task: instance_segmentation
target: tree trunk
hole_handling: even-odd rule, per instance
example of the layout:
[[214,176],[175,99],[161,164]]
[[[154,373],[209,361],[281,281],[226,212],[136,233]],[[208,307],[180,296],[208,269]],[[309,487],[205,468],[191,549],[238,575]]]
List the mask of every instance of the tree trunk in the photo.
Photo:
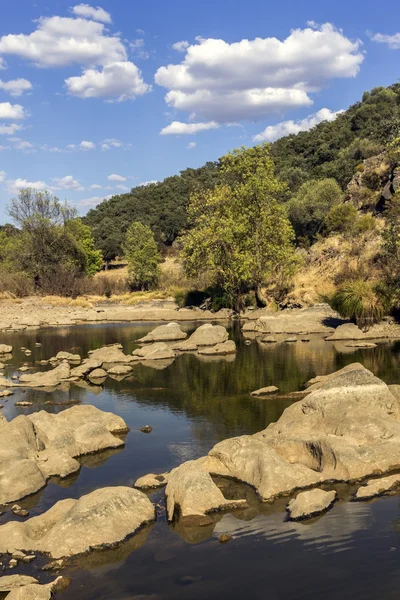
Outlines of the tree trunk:
[[263,294],[261,285],[260,284],[256,286],[255,292],[257,304],[262,307],[266,307],[268,303],[268,301],[265,295]]

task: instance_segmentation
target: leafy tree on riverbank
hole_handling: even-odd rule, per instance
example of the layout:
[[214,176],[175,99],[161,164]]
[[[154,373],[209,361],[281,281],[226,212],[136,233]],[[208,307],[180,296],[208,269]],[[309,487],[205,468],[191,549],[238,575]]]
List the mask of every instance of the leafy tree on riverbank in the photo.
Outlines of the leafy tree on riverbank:
[[129,279],[132,289],[148,290],[155,286],[159,277],[159,265],[161,258],[152,232],[149,227],[138,222],[134,222],[128,229],[123,247],[125,257],[128,264]]
[[279,201],[287,187],[274,176],[274,166],[267,147],[258,147],[236,150],[221,159],[221,172],[225,182],[211,190],[192,194],[189,206],[190,230],[182,239],[182,258],[187,277],[196,277],[206,272],[214,285],[228,297],[230,305],[239,311],[243,306],[243,295],[250,290],[255,290],[261,300],[261,285],[280,273],[288,273],[294,263],[293,230],[289,222],[285,206]]

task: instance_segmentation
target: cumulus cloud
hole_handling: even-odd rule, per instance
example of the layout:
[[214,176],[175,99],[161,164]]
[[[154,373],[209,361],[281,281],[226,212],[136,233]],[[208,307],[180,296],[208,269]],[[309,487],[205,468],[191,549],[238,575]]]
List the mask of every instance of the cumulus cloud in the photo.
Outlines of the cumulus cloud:
[[12,104],[8,102],[0,102],[0,119],[15,119],[19,120],[27,117],[27,114],[22,106],[18,104]]
[[4,171],[0,171],[0,183],[4,182],[6,177],[6,172]]
[[158,69],[155,76],[156,83],[168,89],[165,99],[168,105],[176,109],[189,112],[192,119],[201,118],[222,123],[244,120],[256,120],[273,113],[279,113],[285,110],[312,105],[310,94],[319,90],[327,80],[340,77],[354,77],[358,72],[364,56],[360,49],[361,43],[347,38],[342,32],[329,23],[319,26],[312,23],[307,28],[293,30],[287,38],[282,41],[275,38],[257,38],[253,40],[243,40],[230,44],[220,39],[208,39],[198,38],[196,44],[187,47],[184,59],[180,64],[171,64]]
[[13,124],[1,125],[0,123],[0,135],[14,135],[14,134],[22,129],[22,126],[15,123],[11,123]]
[[193,149],[197,146],[197,143],[195,142],[190,142],[186,147],[188,150]]
[[116,188],[123,191],[130,191],[128,190],[131,189],[126,186],[122,184],[118,184],[117,186],[116,184]]
[[390,48],[396,50],[396,49],[400,49],[400,33],[392,34],[394,35],[389,35],[378,33],[376,34],[371,34],[371,39],[376,42],[381,43],[387,44]]
[[342,110],[334,112],[327,108],[323,108],[317,112],[301,120],[296,121],[292,120],[288,120],[268,127],[262,132],[252,137],[255,142],[272,142],[282,137],[292,134],[296,134],[302,131],[307,131],[316,125],[324,121],[333,121],[342,112]]
[[71,175],[68,175],[61,178],[52,178],[55,183],[55,187],[52,189],[64,189],[72,191],[84,191],[85,188]]
[[138,184],[138,188],[140,186],[146,186],[159,183],[159,181],[157,180],[148,180],[150,181],[145,181]]
[[97,205],[105,200],[107,200],[113,196],[109,195],[104,197],[100,196],[94,196],[80,200],[77,204],[82,207],[91,208],[97,206]]
[[207,122],[189,123],[185,123],[177,121],[173,121],[172,123],[162,129],[160,133],[162,135],[192,135],[200,132],[206,130],[219,128],[219,124],[215,121]]
[[79,144],[68,144],[66,148],[68,150],[75,151],[79,151],[79,150],[83,151],[92,150],[96,148],[96,144],[91,141],[82,140]]
[[17,96],[21,96],[23,93],[32,89],[32,85],[31,82],[23,78],[18,78],[20,79],[10,80],[6,82],[0,79],[0,89],[1,89],[7,92],[12,96],[16,97]]
[[72,10],[74,14],[80,17],[91,19],[105,23],[111,23],[112,21],[110,14],[100,7],[95,8],[87,4],[81,3],[81,4],[74,6]]
[[65,81],[69,94],[83,98],[90,98],[94,97],[98,98],[115,97],[120,101],[128,99],[133,99],[137,96],[145,94],[151,90],[151,86],[145,83],[142,77],[141,72],[135,64],[129,61],[120,61],[105,65],[101,70],[92,68],[84,70],[82,75],[68,78]]
[[90,189],[101,189],[102,186],[98,184],[92,184],[90,187]]
[[127,179],[127,177],[117,174],[110,174],[107,179],[110,181],[116,181],[120,182],[128,180]]
[[101,148],[103,151],[107,151],[113,148],[121,148],[127,150],[132,148],[132,144],[130,143],[125,143],[117,139],[113,138],[109,138],[104,140],[101,144]]
[[17,137],[11,137],[7,140],[13,145],[11,146],[13,149],[20,150],[26,152],[36,152],[32,143]]
[[14,194],[18,193],[18,191],[22,189],[29,188],[40,191],[43,191],[50,188],[45,182],[41,181],[29,181],[22,178],[18,178],[14,180],[6,180],[9,194]]
[[185,52],[185,51],[190,45],[188,41],[185,40],[174,43],[172,46],[173,49],[179,52]]

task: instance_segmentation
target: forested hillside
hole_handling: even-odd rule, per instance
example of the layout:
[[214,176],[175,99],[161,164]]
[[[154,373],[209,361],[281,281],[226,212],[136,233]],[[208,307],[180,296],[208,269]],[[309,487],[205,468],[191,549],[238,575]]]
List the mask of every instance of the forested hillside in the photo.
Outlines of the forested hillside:
[[[288,201],[306,181],[326,178],[334,179],[343,191],[364,159],[377,155],[384,149],[389,141],[400,135],[400,84],[395,84],[387,88],[377,88],[364,94],[363,99],[341,114],[332,122],[323,122],[309,131],[282,138],[269,146],[278,178],[288,184],[287,190],[281,194],[281,201]],[[112,197],[90,211],[84,221],[92,227],[97,247],[102,250],[106,261],[120,254],[126,231],[132,222],[139,221],[151,228],[158,242],[170,244],[187,228],[187,210],[190,194],[199,189],[210,189],[221,182],[220,169],[221,161],[208,163],[199,169],[188,169],[159,183],[134,188],[128,193]]]

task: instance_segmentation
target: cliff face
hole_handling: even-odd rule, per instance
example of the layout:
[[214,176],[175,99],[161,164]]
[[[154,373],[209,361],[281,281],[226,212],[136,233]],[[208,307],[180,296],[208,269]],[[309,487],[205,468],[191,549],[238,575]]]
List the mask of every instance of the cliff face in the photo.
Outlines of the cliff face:
[[351,202],[355,205],[357,209],[365,212],[372,211],[379,214],[384,212],[387,208],[387,204],[393,197],[400,186],[400,166],[392,167],[385,151],[379,154],[365,160],[357,167],[356,171],[347,188],[346,200]]

